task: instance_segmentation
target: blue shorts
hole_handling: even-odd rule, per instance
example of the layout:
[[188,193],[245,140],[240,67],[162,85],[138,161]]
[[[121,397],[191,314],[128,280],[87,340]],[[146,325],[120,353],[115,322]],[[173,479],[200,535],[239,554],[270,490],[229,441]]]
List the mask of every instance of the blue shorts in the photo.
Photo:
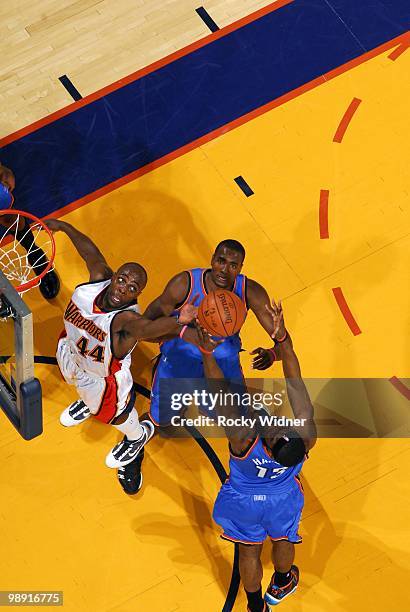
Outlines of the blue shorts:
[[302,540],[298,533],[298,528],[304,503],[304,495],[299,481],[295,478],[285,489],[275,494],[259,494],[255,491],[254,495],[244,494],[235,490],[228,481],[221,488],[214,506],[213,518],[223,529],[222,538],[235,542],[246,544],[260,544],[269,536],[273,541],[286,540],[293,543],[300,543]]
[[[170,402],[160,402],[160,380],[165,379],[204,379],[205,375],[202,361],[185,355],[177,356],[175,354],[171,357],[161,354],[160,358],[154,371],[151,394],[150,415],[153,422],[157,425],[165,426],[170,424],[172,417],[179,413],[171,408]],[[224,374],[225,378],[243,383],[243,376],[238,353],[234,357],[222,358],[216,360]],[[210,417],[216,415],[208,413]],[[186,389],[180,388],[183,392]]]

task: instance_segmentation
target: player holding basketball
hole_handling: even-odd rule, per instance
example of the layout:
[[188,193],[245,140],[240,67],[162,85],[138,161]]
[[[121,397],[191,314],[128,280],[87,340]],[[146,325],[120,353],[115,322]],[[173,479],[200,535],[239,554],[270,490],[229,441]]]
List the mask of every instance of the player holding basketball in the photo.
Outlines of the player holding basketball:
[[[35,274],[40,275],[45,269],[49,263],[43,250],[35,244],[33,233],[26,218],[21,220],[16,237],[27,252],[27,258]],[[15,187],[15,178],[12,171],[0,163],[0,209],[7,209],[13,206],[14,200],[13,191]],[[54,270],[49,270],[40,281],[39,288],[44,298],[48,299],[52,299],[56,297],[60,289],[60,284],[58,276]],[[0,218],[0,237],[4,236],[7,232],[9,226],[5,224],[8,220],[3,214]],[[15,221],[15,216],[10,214],[10,225]]]
[[[299,363],[293,348],[291,339],[284,326],[282,307],[272,302],[272,308],[267,308],[274,326],[274,336],[280,343],[283,368],[289,401],[296,419],[305,419],[304,426],[290,429],[266,427],[262,428],[257,414],[255,429],[226,428],[231,456],[229,480],[222,486],[214,506],[213,518],[223,529],[223,538],[239,543],[239,568],[242,581],[247,595],[249,612],[262,612],[268,609],[267,605],[276,605],[296,590],[299,580],[299,569],[293,564],[295,553],[295,543],[301,542],[298,527],[304,502],[303,491],[298,477],[307,453],[315,444],[317,435],[313,417],[313,408],[301,375]],[[206,376],[211,381],[225,379],[214,355],[216,343],[199,329]],[[260,558],[265,537],[270,537],[272,541],[272,558],[275,570],[263,600],[261,583],[263,572]],[[220,406],[217,410],[220,415],[232,417],[232,407]]]
[[[218,244],[212,257],[210,269],[198,268],[179,273],[168,282],[162,294],[153,301],[144,312],[144,316],[152,320],[162,316],[176,315],[193,295],[199,295],[199,302],[210,292],[218,290],[228,290],[234,292],[242,301],[244,308],[252,310],[260,323],[271,337],[273,330],[272,318],[266,310],[265,305],[269,304],[269,298],[265,289],[258,283],[241,274],[245,253],[244,247],[237,240],[225,240]],[[204,378],[204,372],[201,352],[188,336],[190,330],[186,331],[183,338],[179,337],[161,343],[161,353],[155,369],[151,394],[150,412],[148,416],[156,426],[165,426],[169,424],[174,413],[169,405],[169,410],[159,407],[159,387],[161,379],[190,378]],[[226,378],[242,381],[243,377],[239,357],[241,341],[238,333],[227,338],[215,349],[215,357]],[[120,483],[126,492],[132,494],[140,489],[142,455],[119,474]],[[254,356],[253,367],[260,370],[268,368],[279,355],[278,348],[265,349],[260,347],[251,352]]]
[[[199,302],[210,292],[218,290],[229,290],[236,294],[242,301],[245,309],[253,311],[261,325],[271,337],[273,332],[272,318],[266,310],[265,306],[270,304],[267,292],[259,283],[244,276],[241,272],[245,256],[245,248],[235,240],[223,240],[216,248],[211,261],[211,267],[207,269],[197,268],[179,273],[168,282],[162,294],[147,307],[144,316],[152,320],[160,316],[167,316],[178,313],[183,305],[194,295],[199,295]],[[161,346],[161,356],[155,372],[151,397],[150,416],[156,425],[168,424],[173,413],[165,414],[159,413],[159,379],[164,378],[202,378],[204,374],[201,351],[194,344],[187,342],[181,337],[164,342]],[[226,338],[215,350],[215,356],[224,374],[228,378],[239,380],[243,378],[239,357],[241,342],[239,335],[235,334]],[[260,347],[251,352],[256,356],[253,360],[253,368],[261,370],[268,368],[278,356],[275,352],[275,348],[265,349]]]
[[74,426],[93,416],[102,422],[112,425],[124,434],[124,439],[111,450],[106,459],[106,466],[119,469],[132,461],[154,433],[154,425],[149,421],[139,421],[135,406],[135,395],[130,367],[132,351],[138,341],[147,338],[151,339],[170,334],[178,334],[182,326],[195,318],[197,309],[189,302],[180,311],[178,320],[172,317],[162,317],[152,321],[140,315],[137,300],[147,282],[146,270],[139,264],[133,262],[124,264],[115,272],[110,268],[101,252],[91,240],[71,225],[60,220],[50,219],[45,222],[51,231],[63,231],[70,239],[87,266],[90,274],[89,282],[77,286],[66,309],[64,316],[65,330],[58,341],[57,360],[65,380],[76,387],[80,399],[72,403],[60,416],[60,422],[66,426]]

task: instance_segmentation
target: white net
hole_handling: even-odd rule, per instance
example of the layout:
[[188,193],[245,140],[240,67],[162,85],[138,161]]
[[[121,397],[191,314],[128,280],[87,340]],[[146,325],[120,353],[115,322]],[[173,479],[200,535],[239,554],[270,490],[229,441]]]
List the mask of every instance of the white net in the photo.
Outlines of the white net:
[[[13,286],[22,293],[31,288],[39,285],[49,263],[50,255],[52,251],[52,238],[40,221],[34,221],[18,213],[8,211],[7,214],[0,214],[0,269]],[[21,287],[28,283],[28,287]]]

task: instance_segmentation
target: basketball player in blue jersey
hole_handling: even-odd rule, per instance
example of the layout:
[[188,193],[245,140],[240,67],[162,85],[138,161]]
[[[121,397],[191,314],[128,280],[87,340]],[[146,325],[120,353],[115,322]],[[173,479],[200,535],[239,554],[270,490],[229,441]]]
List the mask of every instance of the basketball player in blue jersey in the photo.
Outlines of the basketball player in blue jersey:
[[[245,308],[253,311],[261,325],[271,337],[273,330],[272,318],[266,310],[265,305],[269,305],[269,298],[267,292],[259,283],[244,276],[241,272],[245,256],[245,248],[235,240],[225,240],[216,247],[209,269],[197,268],[179,273],[168,282],[162,294],[151,303],[143,315],[152,320],[160,316],[177,315],[183,305],[194,296],[198,296],[198,303],[210,292],[222,289],[232,291],[243,301]],[[161,343],[161,355],[155,371],[151,396],[150,417],[156,425],[168,425],[174,412],[164,413],[159,411],[159,380],[163,378],[202,378],[204,374],[201,352],[195,344],[185,341],[184,337],[178,337]],[[241,343],[239,333],[226,338],[215,350],[215,358],[227,378],[239,380],[243,379],[239,358]],[[253,368],[261,370],[268,368],[280,354],[275,347],[264,349],[259,347],[252,352],[256,356],[253,361]]]
[[[168,282],[162,294],[153,301],[144,312],[144,317],[154,320],[159,317],[172,315],[177,316],[183,306],[194,297],[198,297],[197,304],[210,292],[223,289],[233,291],[243,301],[245,308],[253,311],[261,325],[271,337],[273,330],[272,318],[265,308],[269,303],[268,293],[259,283],[244,276],[241,272],[245,256],[245,250],[242,244],[235,240],[225,240],[218,244],[212,257],[210,268],[197,268],[179,273]],[[159,393],[160,379],[195,378],[204,378],[202,355],[191,332],[196,330],[188,329],[183,331],[183,337],[178,337],[164,341],[161,345],[161,353],[154,370],[149,417],[156,426],[168,426],[175,412],[162,406],[160,411]],[[215,357],[226,378],[242,381],[243,377],[239,357],[242,343],[238,334],[226,338],[215,350]],[[140,490],[142,454],[134,463],[126,467],[124,473],[119,474],[120,482],[125,492],[132,494]],[[280,357],[280,351],[274,347],[267,349],[259,347],[250,353],[255,355],[252,366],[256,369],[264,370]]]
[[[295,544],[301,542],[298,527],[304,502],[303,490],[298,477],[307,453],[316,442],[316,429],[313,418],[313,408],[301,375],[300,366],[289,335],[285,329],[281,305],[277,306],[273,300],[272,307],[267,308],[275,328],[273,334],[280,344],[282,361],[289,401],[296,419],[305,420],[302,427],[287,428],[261,427],[260,413],[252,412],[256,420],[255,428],[224,428],[229,439],[230,457],[230,476],[220,490],[214,507],[213,518],[223,529],[223,538],[239,543],[239,566],[241,578],[247,595],[249,612],[265,612],[269,606],[278,604],[296,590],[299,580],[299,569],[293,564],[295,553]],[[198,329],[206,377],[216,385],[225,377],[215,357],[215,341]],[[263,600],[261,583],[263,572],[260,558],[264,541],[268,536],[272,541],[272,558],[275,570]],[[234,412],[238,413],[238,408],[222,406],[217,408],[219,415],[232,417]]]

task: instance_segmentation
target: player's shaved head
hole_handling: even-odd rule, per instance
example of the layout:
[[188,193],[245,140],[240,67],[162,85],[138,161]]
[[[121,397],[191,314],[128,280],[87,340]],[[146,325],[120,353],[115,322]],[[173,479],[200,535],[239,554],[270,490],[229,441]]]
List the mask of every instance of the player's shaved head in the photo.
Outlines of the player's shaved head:
[[137,299],[147,284],[147,275],[146,271],[142,265],[135,262],[127,262],[119,267],[119,268],[112,276],[110,284],[107,288],[105,295],[106,305],[104,306],[113,309],[119,309],[137,303]]
[[128,262],[120,266],[121,267],[117,271],[117,275],[122,273],[123,274],[130,274],[134,275],[138,278],[141,290],[146,286],[147,282],[147,273],[145,269],[141,264],[134,262]]
[[231,251],[239,253],[241,257],[242,262],[244,261],[246,252],[242,244],[236,240],[232,239],[225,239],[219,243],[215,249],[215,254],[224,248],[225,248]]

